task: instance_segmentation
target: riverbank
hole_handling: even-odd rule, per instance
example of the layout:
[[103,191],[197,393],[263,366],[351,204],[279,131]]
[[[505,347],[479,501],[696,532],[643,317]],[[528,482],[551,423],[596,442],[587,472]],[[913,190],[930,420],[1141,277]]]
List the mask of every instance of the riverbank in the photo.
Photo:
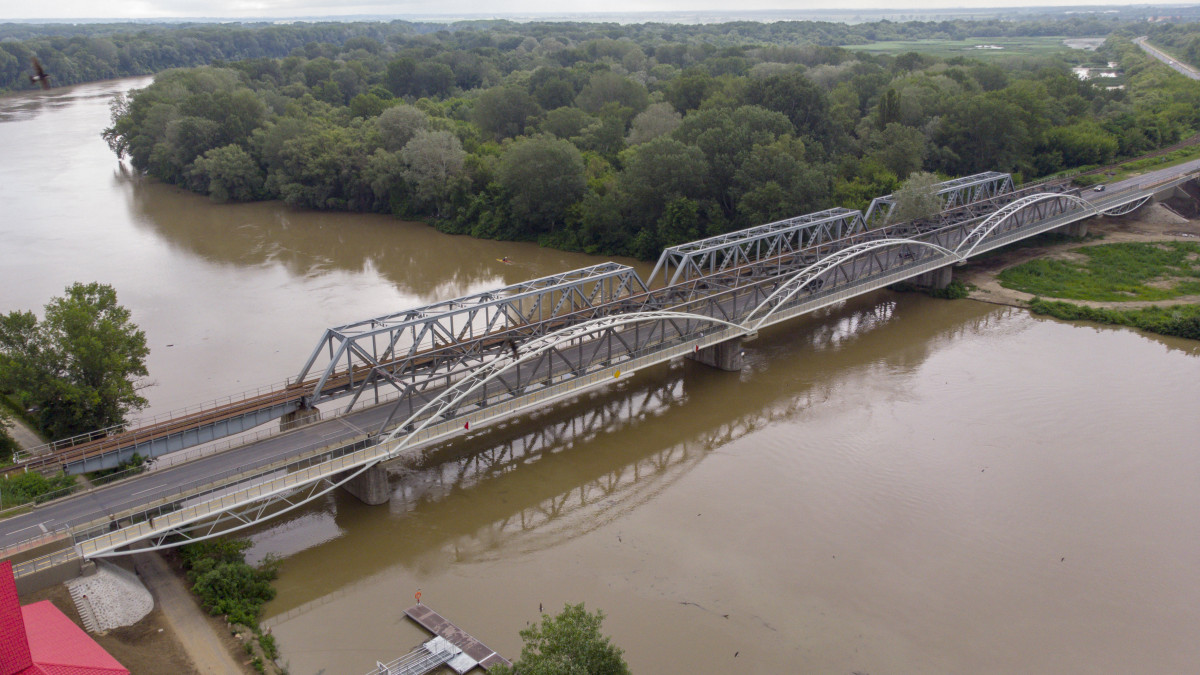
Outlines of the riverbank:
[[[972,287],[968,298],[984,302],[1027,309],[1034,295],[1002,286],[997,277],[1004,270],[1038,258],[1069,260],[1078,256],[1077,249],[1091,245],[1133,242],[1200,241],[1200,221],[1184,219],[1157,203],[1128,216],[1118,217],[1099,217],[1089,221],[1089,232],[1092,236],[1087,241],[1071,240],[1040,246],[1017,247],[999,251],[955,270],[955,278]],[[1153,306],[1187,305],[1200,303],[1200,295],[1186,295],[1167,300],[1123,302],[1072,300],[1072,304],[1099,309],[1116,309],[1133,310]]]
[[[232,634],[223,618],[208,615],[190,592],[182,568],[157,553],[140,553],[127,560],[120,560],[117,564],[135,572],[154,598],[154,608],[144,617],[132,625],[89,635],[134,675],[156,675],[167,672],[181,675],[206,675],[249,674],[254,672],[240,642]],[[23,605],[48,599],[81,628],[84,624],[66,584],[59,584],[21,598]]]

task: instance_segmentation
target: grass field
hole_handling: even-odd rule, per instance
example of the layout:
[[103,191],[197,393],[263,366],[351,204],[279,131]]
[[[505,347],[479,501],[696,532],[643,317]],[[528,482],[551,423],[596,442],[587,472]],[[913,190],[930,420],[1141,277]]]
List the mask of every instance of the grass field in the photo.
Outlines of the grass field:
[[[957,56],[967,56],[984,60],[1001,59],[1022,56],[1041,56],[1074,51],[1063,43],[1064,37],[1041,37],[995,38],[973,37],[962,40],[935,39],[908,41],[891,41],[879,42],[863,45],[844,45],[847,50],[896,55],[908,52],[918,52],[946,58]],[[999,47],[1001,49],[980,48],[981,44]]]
[[1200,294],[1200,244],[1188,242],[1165,242],[1160,244],[1146,243],[1125,243],[1091,246],[1076,250],[1087,260],[1077,261],[1050,259],[1036,259],[1002,271],[997,277],[1004,287],[1040,296],[1078,300],[1107,301],[1160,301],[1185,295]]

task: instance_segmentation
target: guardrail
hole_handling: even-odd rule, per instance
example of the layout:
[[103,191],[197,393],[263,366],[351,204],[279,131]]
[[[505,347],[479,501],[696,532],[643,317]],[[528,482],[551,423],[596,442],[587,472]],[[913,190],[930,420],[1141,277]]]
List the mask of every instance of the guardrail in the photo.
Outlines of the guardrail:
[[[154,534],[189,526],[265,498],[289,492],[353,468],[397,458],[401,452],[417,448],[461,432],[464,421],[478,425],[583,392],[642,369],[745,334],[745,329],[707,326],[688,335],[655,342],[626,353],[619,361],[584,368],[583,372],[567,371],[551,373],[542,387],[480,410],[450,414],[445,420],[383,446],[364,439],[338,446],[311,444],[312,450],[301,456],[249,468],[241,467],[182,486],[176,487],[115,507],[115,519],[129,523],[112,530],[113,519],[78,519],[55,530],[72,529],[73,539],[79,546],[92,541],[79,551],[96,556]],[[784,302],[764,325],[770,325],[960,261],[948,255],[933,254],[876,276],[834,286]],[[988,238],[977,254],[1096,214],[1094,210],[1081,207],[1035,224]],[[1096,210],[1110,209],[1145,197],[1145,193],[1194,179],[1190,173],[1109,193],[1091,203]],[[374,405],[363,400],[355,408]],[[396,391],[384,400],[399,398]]]
[[18,452],[14,458],[22,461],[37,455],[49,452],[55,452],[129,431],[137,431],[143,427],[148,427],[197,414],[211,411],[226,406],[271,394],[284,392],[291,384],[291,377],[282,382],[266,385],[195,404],[156,414],[150,417],[135,417],[128,422],[58,440]]

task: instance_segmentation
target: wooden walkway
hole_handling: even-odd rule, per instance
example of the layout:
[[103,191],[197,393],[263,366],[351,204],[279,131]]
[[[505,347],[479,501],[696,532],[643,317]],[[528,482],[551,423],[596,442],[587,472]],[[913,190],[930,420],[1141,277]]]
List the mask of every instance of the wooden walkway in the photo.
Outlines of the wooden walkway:
[[510,662],[469,634],[446,619],[426,605],[419,604],[404,610],[407,616],[430,632],[442,637],[459,648],[485,670],[499,664],[511,666]]

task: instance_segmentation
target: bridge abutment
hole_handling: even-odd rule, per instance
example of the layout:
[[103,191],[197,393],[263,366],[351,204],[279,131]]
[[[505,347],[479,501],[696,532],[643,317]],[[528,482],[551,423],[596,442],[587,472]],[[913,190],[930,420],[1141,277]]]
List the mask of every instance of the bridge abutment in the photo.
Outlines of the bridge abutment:
[[911,283],[918,287],[936,289],[943,289],[948,287],[953,277],[952,266],[946,266],[941,268],[924,273],[913,278]]
[[319,422],[321,418],[321,414],[319,409],[315,407],[308,408],[302,407],[294,411],[284,414],[280,420],[280,431],[286,431],[310,424]]
[[342,488],[366,504],[374,506],[388,503],[391,493],[386,470],[381,464],[375,464],[354,478],[343,484]]
[[690,359],[717,369],[734,372],[742,370],[744,362],[741,338],[736,338],[707,347],[699,349],[688,355]]

